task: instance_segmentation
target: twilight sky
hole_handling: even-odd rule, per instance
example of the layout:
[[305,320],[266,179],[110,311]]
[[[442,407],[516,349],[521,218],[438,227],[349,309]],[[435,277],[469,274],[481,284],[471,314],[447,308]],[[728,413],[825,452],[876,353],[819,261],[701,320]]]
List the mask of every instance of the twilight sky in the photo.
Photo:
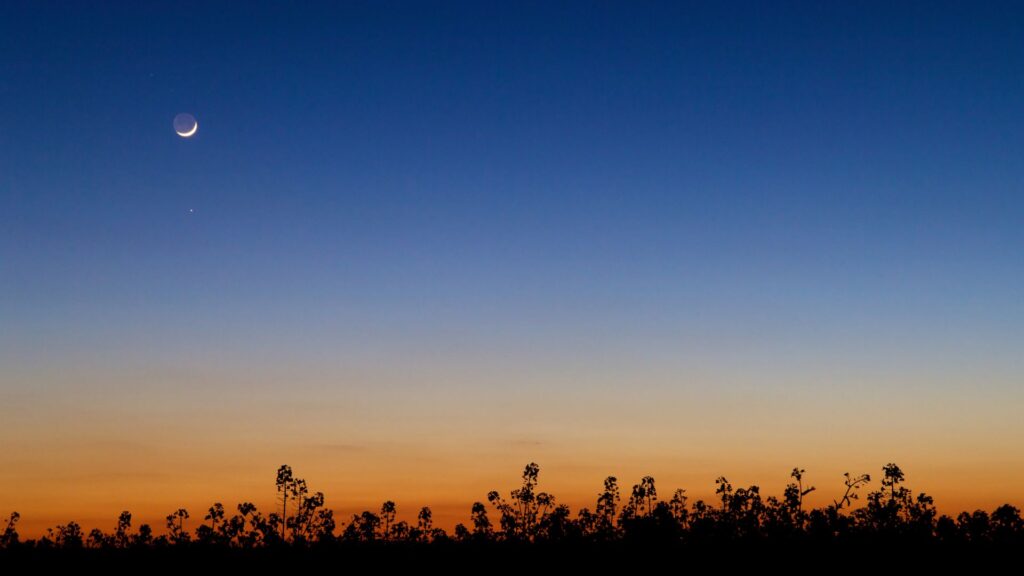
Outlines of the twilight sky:
[[[778,494],[793,466],[805,467],[820,505],[839,495],[843,471],[872,473],[896,461],[914,490],[932,493],[943,513],[1024,501],[1024,360],[1024,136],[1024,8],[1014,3],[764,3],[347,2],[320,8],[258,3],[32,2],[0,4],[0,517],[18,509],[27,535],[67,519],[109,529],[123,508],[153,522],[182,505],[198,516],[212,501],[271,503],[276,466],[289,463],[341,515],[393,498],[403,518],[430,504],[442,526],[467,519],[471,502],[514,487],[525,463],[539,462],[541,486],[575,507],[590,505],[609,473],[628,486],[651,473],[666,494],[678,486],[707,497],[718,475]],[[182,111],[199,119],[195,138],[176,137],[171,120]]]

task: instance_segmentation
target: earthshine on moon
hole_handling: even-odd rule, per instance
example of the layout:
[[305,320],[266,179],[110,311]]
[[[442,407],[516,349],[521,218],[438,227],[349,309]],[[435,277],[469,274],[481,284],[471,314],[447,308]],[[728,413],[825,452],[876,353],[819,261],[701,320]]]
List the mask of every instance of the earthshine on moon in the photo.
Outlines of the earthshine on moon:
[[181,137],[188,138],[194,135],[198,128],[198,123],[192,115],[187,113],[178,113],[173,120],[173,126],[176,133]]

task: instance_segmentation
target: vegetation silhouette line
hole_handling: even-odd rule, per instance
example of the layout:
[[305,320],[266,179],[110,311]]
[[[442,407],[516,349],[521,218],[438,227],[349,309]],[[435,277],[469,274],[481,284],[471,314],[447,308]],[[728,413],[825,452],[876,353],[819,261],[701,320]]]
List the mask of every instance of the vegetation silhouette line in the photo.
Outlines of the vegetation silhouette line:
[[803,499],[817,488],[805,483],[805,469],[794,468],[781,497],[762,496],[759,486],[735,487],[724,477],[716,478],[715,500],[690,502],[684,489],[676,489],[666,500],[659,496],[654,477],[645,476],[622,496],[617,477],[607,476],[592,508],[584,507],[575,514],[548,492],[538,491],[539,466],[532,462],[525,466],[520,485],[504,497],[498,490],[471,504],[468,523],[458,523],[451,534],[434,525],[430,507],[420,508],[415,524],[397,518],[396,502],[385,501],[378,512],[364,511],[339,525],[322,492],[311,493],[304,479],[297,478],[288,464],[277,470],[276,487],[280,508],[264,516],[251,501],[238,504],[231,515],[220,501],[211,505],[194,531],[185,529],[191,514],[183,507],[166,516],[166,532],[157,536],[151,526],[143,523],[133,530],[131,512],[121,512],[110,533],[96,527],[87,533],[75,521],[49,528],[41,538],[22,540],[16,528],[21,517],[16,511],[0,522],[0,550],[135,550],[324,548],[334,546],[500,545],[598,544],[602,543],[732,545],[736,543],[779,542],[821,544],[883,540],[912,544],[1024,545],[1024,522],[1017,508],[1007,503],[991,511],[962,512],[956,516],[938,515],[931,496],[908,489],[903,471],[894,463],[883,466],[878,489],[866,493],[863,507],[852,506],[871,481],[870,474],[844,475],[843,492],[827,506],[807,509]]

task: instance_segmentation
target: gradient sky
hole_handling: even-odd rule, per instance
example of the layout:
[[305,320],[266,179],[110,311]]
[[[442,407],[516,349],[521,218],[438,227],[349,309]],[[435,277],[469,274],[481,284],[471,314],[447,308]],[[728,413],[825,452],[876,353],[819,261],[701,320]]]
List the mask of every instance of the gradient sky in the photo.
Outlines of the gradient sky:
[[[664,494],[679,486],[706,497],[718,475],[778,494],[793,466],[806,467],[818,506],[839,495],[843,471],[874,474],[893,461],[946,512],[1024,502],[1024,257],[1024,8],[1018,3],[746,3],[364,2],[319,7],[229,2],[31,2],[0,4],[0,516],[18,509],[27,535],[68,519],[109,529],[123,508],[151,522],[184,505],[197,517],[212,501],[271,503],[275,469],[287,462],[342,515],[393,498],[406,519],[430,504],[443,525],[467,518],[471,502],[514,487],[526,462],[541,464],[541,486],[571,505],[592,504],[605,475],[616,474],[626,487],[652,473]],[[170,125],[179,111],[196,115],[200,131],[186,141]]]

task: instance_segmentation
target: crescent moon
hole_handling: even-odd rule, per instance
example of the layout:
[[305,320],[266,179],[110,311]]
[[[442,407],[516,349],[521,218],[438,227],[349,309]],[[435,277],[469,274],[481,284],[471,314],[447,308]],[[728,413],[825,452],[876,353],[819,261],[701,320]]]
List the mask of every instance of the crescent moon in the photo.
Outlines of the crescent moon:
[[198,124],[197,120],[190,131],[184,132],[177,132],[179,136],[186,138],[190,137],[195,134],[198,128]]

